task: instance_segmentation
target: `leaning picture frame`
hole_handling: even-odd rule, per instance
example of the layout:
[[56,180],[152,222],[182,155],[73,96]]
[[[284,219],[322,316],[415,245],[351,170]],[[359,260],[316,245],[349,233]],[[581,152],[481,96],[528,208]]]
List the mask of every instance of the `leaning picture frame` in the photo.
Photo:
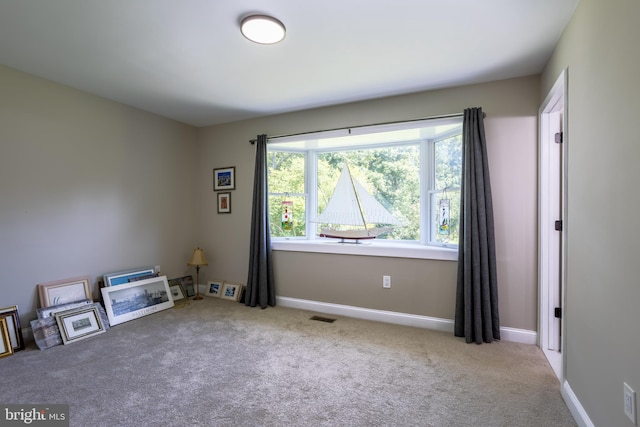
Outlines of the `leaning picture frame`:
[[11,341],[7,325],[7,320],[4,318],[0,318],[0,358],[8,356],[13,354],[13,348],[11,344]]
[[223,281],[209,281],[205,292],[203,293],[207,296],[220,298],[223,289],[224,283]]
[[169,286],[173,301],[177,301],[181,300],[185,298],[184,292],[181,283],[174,283]]
[[65,345],[88,337],[106,332],[106,330],[102,322],[101,317],[95,304],[90,306],[73,309],[56,313],[55,317],[60,333],[62,340]]
[[224,283],[220,297],[222,299],[237,301],[239,296],[240,291],[242,287],[242,284],[229,282],[224,282]]
[[173,307],[174,303],[171,294],[166,276],[160,276],[142,280],[116,286],[103,287],[101,291],[105,308],[110,325],[112,326],[142,317],[157,312]]
[[196,291],[194,285],[193,277],[190,275],[185,276],[168,280],[169,286],[173,286],[180,283],[184,296],[188,298],[196,295]]
[[7,323],[7,327],[9,334],[12,347],[14,352],[26,349],[25,348],[24,340],[21,327],[19,315],[17,306],[10,306],[12,307],[0,308],[0,318],[5,318]]
[[226,192],[224,193],[217,193],[217,213],[231,213],[231,193]]
[[120,285],[144,278],[149,278],[156,274],[155,267],[151,266],[134,269],[127,270],[106,274],[103,276],[104,282],[104,286],[115,286]]
[[68,303],[71,303],[91,298],[92,296],[89,284],[90,280],[88,276],[78,277],[37,284],[41,307],[46,307]]
[[226,167],[222,168],[213,169],[213,186],[214,191],[227,190],[235,190],[235,167]]
[[52,317],[57,312],[68,310],[90,304],[91,304],[93,300],[87,299],[77,302],[39,308],[36,310],[38,319],[42,319]]

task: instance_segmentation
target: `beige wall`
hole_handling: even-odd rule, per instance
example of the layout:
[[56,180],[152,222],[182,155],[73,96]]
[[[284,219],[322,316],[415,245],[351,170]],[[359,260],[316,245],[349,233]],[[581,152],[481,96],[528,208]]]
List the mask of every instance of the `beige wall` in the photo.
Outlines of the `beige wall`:
[[633,130],[640,113],[640,50],[636,47],[640,36],[640,2],[633,0],[582,0],[543,74],[541,96],[545,96],[563,68],[568,68],[568,240],[566,322],[566,379],[593,423],[598,426],[633,426],[623,413],[623,382],[627,382],[636,392],[640,392],[640,309],[640,287],[637,270],[640,253],[640,228],[636,219],[640,206],[640,198],[637,186],[640,180],[638,131]]
[[95,297],[99,295],[97,280],[103,274],[124,269],[159,264],[167,274],[176,275],[186,272],[186,263],[194,247],[196,218],[193,167],[197,160],[196,129],[185,125],[93,96],[0,66],[0,306],[18,305],[24,327],[28,328],[38,306],[37,283],[85,275],[90,276]]
[[[487,115],[485,125],[488,143],[495,210],[501,320],[502,326],[532,330],[537,330],[537,194],[537,110],[539,106],[539,78],[537,76],[422,93],[292,113],[200,129],[201,152],[198,181],[203,184],[199,195],[202,219],[199,228],[203,245],[210,257],[210,265],[203,272],[208,280],[214,279],[246,282],[248,267],[249,222],[254,162],[254,147],[247,141],[261,133],[275,135],[441,115],[462,112],[464,108],[481,106]],[[456,262],[288,252],[277,251],[274,256],[277,295],[451,319],[454,315],[456,276]],[[212,188],[212,168],[236,166],[237,189],[232,192],[232,214],[216,214],[216,200]],[[382,274],[392,275],[393,287],[389,290],[381,289]]]

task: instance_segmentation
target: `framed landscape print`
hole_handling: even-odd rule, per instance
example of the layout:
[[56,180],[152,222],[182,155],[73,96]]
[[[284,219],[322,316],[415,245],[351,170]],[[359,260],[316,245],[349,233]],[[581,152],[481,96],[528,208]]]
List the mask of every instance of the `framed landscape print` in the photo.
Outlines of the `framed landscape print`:
[[111,326],[126,322],[147,315],[173,307],[174,303],[171,297],[169,285],[166,276],[160,276],[116,286],[105,287],[101,289],[106,312],[109,322]]
[[107,274],[104,275],[104,286],[115,286],[127,283],[138,280],[149,278],[155,276],[156,272],[154,267],[150,266],[151,267],[146,267]]
[[97,308],[94,304],[89,306],[56,313],[55,317],[63,343],[66,344],[98,334],[103,333],[106,331]]
[[235,190],[235,167],[226,167],[226,168],[213,169],[213,175],[214,191],[227,190]]
[[41,307],[46,307],[75,302],[87,299],[91,299],[92,296],[89,285],[89,277],[87,276],[73,278],[38,284],[38,289]]

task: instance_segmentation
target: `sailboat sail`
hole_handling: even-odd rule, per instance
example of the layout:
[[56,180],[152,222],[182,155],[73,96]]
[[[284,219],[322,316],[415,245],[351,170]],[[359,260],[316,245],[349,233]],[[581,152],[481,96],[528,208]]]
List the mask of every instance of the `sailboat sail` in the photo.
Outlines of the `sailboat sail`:
[[[356,180],[352,178],[348,166],[345,165],[330,200],[322,213],[311,220],[311,222],[328,224],[357,226],[364,227],[365,232],[367,224],[379,224],[400,225],[403,223],[393,215],[373,197],[369,194],[363,186]],[[372,234],[367,232],[364,236]]]

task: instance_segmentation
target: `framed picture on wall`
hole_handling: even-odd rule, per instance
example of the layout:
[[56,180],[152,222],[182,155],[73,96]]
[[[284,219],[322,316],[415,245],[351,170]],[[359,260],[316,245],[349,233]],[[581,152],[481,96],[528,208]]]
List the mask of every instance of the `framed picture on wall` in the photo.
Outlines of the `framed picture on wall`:
[[217,212],[220,213],[231,213],[231,193],[218,193],[217,196],[218,200],[217,207]]
[[227,167],[225,168],[219,168],[213,170],[213,177],[214,191],[227,190],[235,190],[235,167]]

